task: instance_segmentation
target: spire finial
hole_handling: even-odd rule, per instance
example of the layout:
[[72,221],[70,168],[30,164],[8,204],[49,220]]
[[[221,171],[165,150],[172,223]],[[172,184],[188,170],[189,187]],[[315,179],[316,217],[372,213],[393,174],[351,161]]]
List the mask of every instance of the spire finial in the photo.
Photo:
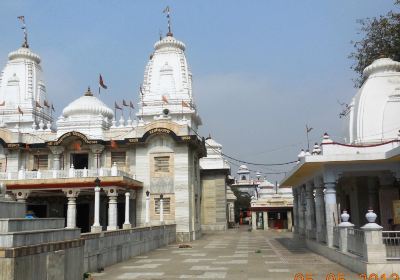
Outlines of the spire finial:
[[90,86],[88,86],[87,93],[86,91],[85,96],[93,96],[93,94],[91,92]]
[[22,45],[22,47],[27,48],[29,48],[28,39],[27,30],[25,22],[25,17],[23,16],[18,16],[17,18],[19,19],[22,25],[21,28],[24,32],[24,41]]
[[173,34],[171,28],[171,23],[170,8],[168,5],[163,11],[164,14],[165,12],[168,22],[168,31],[167,36],[171,36],[172,38]]

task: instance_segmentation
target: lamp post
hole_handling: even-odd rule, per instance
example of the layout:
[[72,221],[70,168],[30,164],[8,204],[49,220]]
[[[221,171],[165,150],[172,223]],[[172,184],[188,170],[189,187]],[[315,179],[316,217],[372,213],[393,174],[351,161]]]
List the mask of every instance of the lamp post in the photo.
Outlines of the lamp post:
[[145,210],[145,224],[148,225],[150,221],[149,213],[150,201],[150,193],[147,189],[146,193]]
[[100,224],[99,214],[100,210],[100,195],[101,187],[100,189],[101,180],[97,177],[94,181],[95,185],[94,192],[95,190],[95,194],[94,213],[94,222],[91,228],[91,232],[100,232],[102,231],[102,227]]
[[164,216],[163,201],[163,194],[160,194],[160,199],[159,204],[160,210],[159,208],[160,212],[160,223],[163,224],[164,224]]

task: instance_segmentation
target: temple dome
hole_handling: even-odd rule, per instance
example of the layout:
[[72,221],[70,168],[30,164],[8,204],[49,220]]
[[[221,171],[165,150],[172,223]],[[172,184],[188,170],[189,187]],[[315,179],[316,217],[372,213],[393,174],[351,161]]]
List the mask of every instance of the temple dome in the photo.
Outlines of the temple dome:
[[345,141],[351,143],[372,143],[390,140],[397,138],[400,127],[400,92],[400,63],[389,58],[381,58],[376,60],[363,71],[364,76],[366,80],[349,105],[345,120]]
[[112,119],[114,115],[112,110],[99,99],[92,94],[89,88],[83,97],[82,96],[72,102],[63,110],[62,115],[64,118],[82,116],[96,116],[101,115],[109,119]]

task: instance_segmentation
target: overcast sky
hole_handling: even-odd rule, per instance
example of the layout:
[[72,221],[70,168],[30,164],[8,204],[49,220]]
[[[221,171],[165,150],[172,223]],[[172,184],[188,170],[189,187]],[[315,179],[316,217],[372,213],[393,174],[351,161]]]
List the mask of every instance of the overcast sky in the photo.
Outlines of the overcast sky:
[[[350,69],[352,61],[347,58],[352,49],[350,41],[359,38],[357,19],[384,14],[394,8],[391,0],[235,1],[138,1],[122,0],[86,1],[0,0],[0,66],[5,65],[8,53],[21,45],[22,34],[16,17],[24,14],[27,22],[31,49],[41,55],[49,99],[55,102],[58,116],[69,102],[82,95],[88,85],[96,89],[99,72],[110,89],[101,98],[111,106],[115,100],[127,99],[138,102],[137,87],[142,83],[144,68],[160,30],[166,33],[166,21],[162,11],[169,4],[172,11],[172,24],[175,37],[187,45],[186,54],[193,73],[194,95],[203,123],[200,133],[206,136],[210,133],[223,147],[225,154],[247,161],[266,163],[285,162],[295,160],[300,149],[307,146],[305,131],[306,124],[314,128],[310,134],[311,142],[320,141],[322,134],[326,131],[340,142],[342,124],[338,116],[341,108],[337,101],[348,102],[356,92],[352,80],[356,76]],[[261,168],[248,165],[251,169],[265,172],[286,171],[292,166]],[[270,181],[280,180],[283,175],[267,175]]]

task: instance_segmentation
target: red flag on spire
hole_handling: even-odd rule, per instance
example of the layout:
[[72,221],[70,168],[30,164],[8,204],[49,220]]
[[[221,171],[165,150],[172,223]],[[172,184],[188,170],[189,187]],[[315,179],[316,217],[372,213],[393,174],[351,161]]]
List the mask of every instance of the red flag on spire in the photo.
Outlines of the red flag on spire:
[[162,101],[167,104],[169,104],[167,97],[163,95],[162,97]]
[[105,85],[101,74],[99,74],[99,86],[103,88],[103,89],[107,89],[107,86]]

